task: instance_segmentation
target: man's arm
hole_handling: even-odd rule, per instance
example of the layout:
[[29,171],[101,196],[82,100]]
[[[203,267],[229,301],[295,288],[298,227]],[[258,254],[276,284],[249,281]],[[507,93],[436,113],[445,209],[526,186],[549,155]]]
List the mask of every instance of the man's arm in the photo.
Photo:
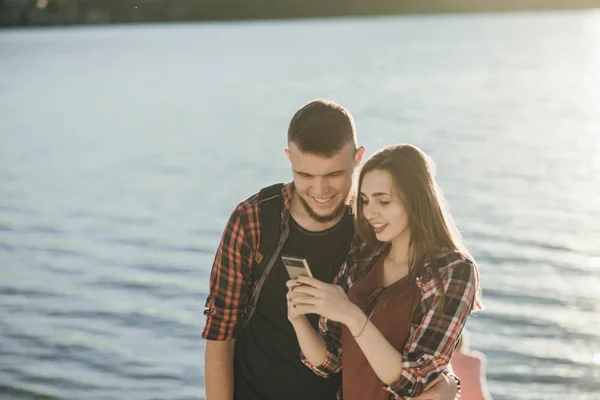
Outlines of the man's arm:
[[251,277],[251,268],[253,257],[253,243],[255,239],[255,232],[247,229],[249,224],[248,219],[256,213],[249,212],[242,203],[233,212],[224,231],[213,265],[210,278],[210,290],[206,302],[206,323],[201,336],[206,339],[205,360],[204,365],[206,400],[232,400],[234,391],[234,350],[235,338],[243,328],[244,316],[248,300]]
[[234,391],[234,375],[233,368],[235,339],[229,339],[220,341],[207,340],[205,352],[205,382],[206,400],[232,400]]

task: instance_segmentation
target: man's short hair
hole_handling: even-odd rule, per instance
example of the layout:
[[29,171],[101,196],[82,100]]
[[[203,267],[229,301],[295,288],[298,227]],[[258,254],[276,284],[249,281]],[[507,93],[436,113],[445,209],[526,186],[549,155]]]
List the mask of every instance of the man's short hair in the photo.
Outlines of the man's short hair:
[[288,143],[294,143],[303,152],[329,157],[338,152],[349,143],[353,143],[356,149],[356,136],[354,120],[349,112],[342,106],[332,101],[321,99],[317,99],[308,103],[295,113],[290,122],[288,130]]

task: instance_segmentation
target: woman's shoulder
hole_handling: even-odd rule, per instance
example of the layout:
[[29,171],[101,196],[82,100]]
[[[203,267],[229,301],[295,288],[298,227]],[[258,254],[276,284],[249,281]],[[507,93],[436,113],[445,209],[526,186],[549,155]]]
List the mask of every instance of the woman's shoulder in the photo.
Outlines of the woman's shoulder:
[[442,277],[443,280],[452,279],[466,280],[467,281],[471,280],[476,272],[477,268],[476,263],[472,256],[464,252],[457,250],[452,250],[450,251],[444,251],[437,254],[431,258],[429,264],[430,268],[436,268]]
[[441,252],[435,256],[439,269],[450,268],[459,265],[471,266],[475,266],[475,261],[471,255],[466,253],[459,250],[453,250]]

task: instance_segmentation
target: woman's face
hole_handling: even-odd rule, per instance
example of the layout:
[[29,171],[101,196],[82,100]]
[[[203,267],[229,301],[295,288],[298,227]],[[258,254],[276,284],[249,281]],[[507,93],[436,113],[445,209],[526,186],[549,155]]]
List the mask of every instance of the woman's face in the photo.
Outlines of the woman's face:
[[409,217],[406,208],[400,199],[400,195],[394,186],[391,174],[385,170],[373,170],[366,173],[363,178],[359,195],[362,200],[363,215],[371,226],[378,240],[382,242],[389,242],[401,237],[405,237],[410,235],[409,222]]

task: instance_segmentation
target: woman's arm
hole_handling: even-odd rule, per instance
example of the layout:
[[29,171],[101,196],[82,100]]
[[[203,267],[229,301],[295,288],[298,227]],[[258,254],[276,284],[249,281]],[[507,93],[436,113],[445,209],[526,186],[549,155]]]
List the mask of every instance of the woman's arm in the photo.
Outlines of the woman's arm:
[[[291,280],[286,283],[288,290],[287,298],[288,308],[288,317],[296,333],[301,350],[301,361],[316,374],[325,377],[340,371],[342,350],[341,341],[341,323],[321,317],[319,321],[319,332],[315,331],[305,316],[307,312],[303,311],[302,304],[306,303],[307,295],[300,293],[298,280]],[[344,263],[334,281],[336,287],[343,292],[348,290],[352,283],[349,274],[349,268],[348,263]]]
[[355,338],[374,371],[384,384],[387,390],[399,397],[416,397],[432,384],[447,367],[462,329],[471,310],[477,286],[476,270],[474,264],[467,260],[461,259],[448,265],[442,273],[446,296],[445,305],[441,311],[435,309],[442,295],[433,282],[423,297],[427,299],[427,311],[422,319],[412,330],[403,352],[397,351],[357,306],[350,302],[343,290],[333,285],[329,285],[309,277],[298,277],[297,282],[304,284],[295,288],[295,292],[305,297],[296,306],[303,313],[316,313],[328,319],[345,324]]
[[313,329],[306,316],[303,315],[295,319],[290,320],[296,333],[300,347],[305,359],[311,364],[317,366],[322,365],[326,359],[327,351],[324,338],[319,333]]
[[351,311],[343,323],[347,326],[375,373],[383,383],[389,385],[398,380],[402,369],[403,358],[401,353],[396,350],[376,327],[370,321],[369,317],[357,306],[353,304]]
[[293,280],[286,282],[288,289],[287,299],[288,301],[288,319],[291,323],[295,331],[301,350],[306,361],[313,365],[317,366],[323,364],[326,359],[327,353],[327,349],[325,344],[325,340],[312,326],[305,315],[297,310],[296,304],[301,301],[304,296],[293,292],[294,288],[298,284]]
[[439,311],[438,306],[441,296],[441,292],[433,279],[424,283],[421,305],[422,311],[419,316],[421,318],[413,323],[410,336],[403,351],[403,365],[402,372],[398,380],[385,388],[398,397],[414,397],[418,395],[448,367],[463,328],[472,309],[476,293],[479,286],[479,279],[476,266],[473,261],[462,258],[448,258],[444,268],[440,270],[445,290],[445,299],[443,308]]
[[[403,358],[401,353],[396,350],[370,321],[360,308],[351,302],[342,288],[338,286],[325,283],[309,277],[298,277],[295,284],[288,294],[288,315],[294,315],[294,320],[298,319],[295,314],[301,315],[309,313],[316,313],[328,319],[346,325],[358,343],[377,376],[388,385],[398,380],[402,367]],[[313,331],[309,333],[305,331],[312,328],[306,320],[304,326],[294,322],[294,327],[297,334],[302,333],[302,340],[306,340],[306,346],[301,345],[302,350],[311,351],[310,355],[305,353],[306,358],[312,363],[323,363],[323,345],[317,344],[317,338],[311,338]],[[314,362],[310,358],[314,354]]]

